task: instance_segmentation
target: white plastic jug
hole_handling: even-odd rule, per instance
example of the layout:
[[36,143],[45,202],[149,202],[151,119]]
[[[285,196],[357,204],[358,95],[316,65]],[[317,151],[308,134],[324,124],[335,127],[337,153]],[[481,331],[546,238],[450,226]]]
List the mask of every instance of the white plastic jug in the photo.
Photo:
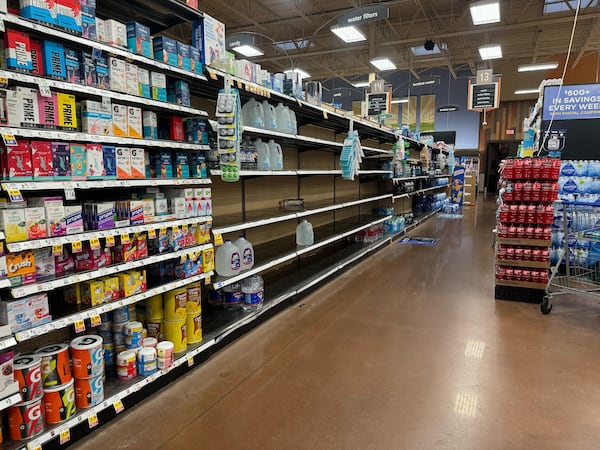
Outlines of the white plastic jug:
[[268,145],[260,139],[258,139],[253,143],[256,147],[257,155],[257,170],[271,170],[270,155],[270,150]]
[[290,109],[289,111],[290,115],[290,125],[291,133],[294,134],[298,134],[297,121],[296,115],[294,111]]
[[238,247],[241,257],[241,269],[242,271],[251,269],[254,265],[254,252],[252,244],[241,235],[234,243],[235,246]]
[[265,123],[265,129],[278,130],[277,123],[277,118],[276,114],[275,107],[265,100],[263,103],[263,107]]
[[285,106],[280,102],[275,109],[276,113],[277,121],[277,130],[284,133],[291,133],[290,118],[290,112],[289,108]]
[[243,123],[246,126],[261,128],[265,128],[265,120],[263,107],[262,103],[258,102],[252,97],[242,108]]
[[217,248],[215,256],[215,269],[218,275],[227,277],[237,275],[241,270],[241,258],[239,249],[231,241],[227,240],[223,245]]
[[283,155],[281,146],[272,139],[268,143],[269,150],[270,156],[270,162],[271,170],[283,170]]
[[314,233],[312,224],[306,220],[304,220],[300,223],[299,223],[296,229],[296,244],[299,246],[306,246],[314,244]]

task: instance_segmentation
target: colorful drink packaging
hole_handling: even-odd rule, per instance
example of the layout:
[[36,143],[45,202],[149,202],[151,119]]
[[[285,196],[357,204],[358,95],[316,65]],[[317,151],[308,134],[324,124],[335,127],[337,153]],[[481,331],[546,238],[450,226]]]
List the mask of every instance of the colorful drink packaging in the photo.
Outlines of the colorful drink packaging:
[[58,128],[59,124],[58,115],[58,97],[56,93],[52,93],[50,97],[44,97],[38,94],[38,103],[39,123],[42,128],[50,129],[54,129]]
[[87,154],[87,175],[88,179],[102,179],[106,174],[104,167],[103,149],[101,144],[88,144],[86,148]]
[[70,147],[69,143],[63,142],[54,142],[51,144],[52,148],[52,160],[54,179],[60,180],[63,179],[71,179],[71,173]]

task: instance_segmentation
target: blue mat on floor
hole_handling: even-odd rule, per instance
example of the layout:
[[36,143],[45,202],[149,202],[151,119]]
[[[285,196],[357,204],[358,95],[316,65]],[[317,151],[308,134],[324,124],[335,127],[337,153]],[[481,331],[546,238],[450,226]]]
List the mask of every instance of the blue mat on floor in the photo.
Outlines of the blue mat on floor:
[[433,246],[437,245],[438,239],[431,238],[417,237],[405,237],[397,241],[401,244],[412,245],[429,246]]
[[461,219],[465,216],[461,214],[452,214],[442,213],[437,216],[441,218],[452,219]]

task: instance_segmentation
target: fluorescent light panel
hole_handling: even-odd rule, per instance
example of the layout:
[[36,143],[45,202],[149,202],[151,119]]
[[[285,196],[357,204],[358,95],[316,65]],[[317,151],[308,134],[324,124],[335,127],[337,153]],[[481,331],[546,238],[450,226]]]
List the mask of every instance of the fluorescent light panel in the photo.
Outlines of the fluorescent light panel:
[[357,28],[354,26],[346,26],[344,27],[339,27],[331,28],[331,31],[335,34],[346,43],[350,43],[364,41],[368,38]]
[[545,70],[549,70],[558,68],[559,64],[556,62],[550,62],[546,63],[543,63],[526,65],[522,65],[518,67],[518,72],[538,71]]
[[502,49],[500,45],[489,45],[480,47],[479,48],[479,52],[482,60],[486,60],[497,59],[502,58]]
[[393,70],[396,69],[396,65],[388,58],[375,58],[370,61],[371,64],[381,71]]
[[495,23],[500,22],[500,8],[499,1],[494,1],[487,0],[475,2],[470,5],[470,10],[472,18],[474,25],[481,25]]
[[302,79],[311,77],[311,75],[305,71],[301,69],[295,68],[296,69],[292,69],[285,71],[285,73],[296,72],[299,74]]
[[404,98],[402,99],[393,99],[391,102],[391,104],[397,104],[408,103],[409,101],[409,99],[408,98]]
[[516,90],[515,89],[514,94],[519,95],[533,94],[537,94],[539,93],[539,89],[537,88],[533,88],[531,89],[524,89]]
[[358,88],[360,88],[369,87],[370,85],[369,81],[356,81],[358,82],[353,82],[351,83],[353,87]]
[[234,51],[244,56],[249,57],[253,57],[260,56],[264,55],[264,52],[263,52],[259,49],[253,46],[249,45],[240,45],[242,46],[234,47],[233,50]]

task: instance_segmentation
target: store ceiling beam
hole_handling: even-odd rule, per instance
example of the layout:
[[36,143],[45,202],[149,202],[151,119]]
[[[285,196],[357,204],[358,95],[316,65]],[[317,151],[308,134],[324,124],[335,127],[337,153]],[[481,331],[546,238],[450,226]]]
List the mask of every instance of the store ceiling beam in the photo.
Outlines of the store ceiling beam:
[[594,39],[596,34],[600,28],[600,21],[596,20],[592,26],[590,27],[590,31],[581,48],[573,63],[571,68],[574,69],[583,57],[585,52],[593,39]]

